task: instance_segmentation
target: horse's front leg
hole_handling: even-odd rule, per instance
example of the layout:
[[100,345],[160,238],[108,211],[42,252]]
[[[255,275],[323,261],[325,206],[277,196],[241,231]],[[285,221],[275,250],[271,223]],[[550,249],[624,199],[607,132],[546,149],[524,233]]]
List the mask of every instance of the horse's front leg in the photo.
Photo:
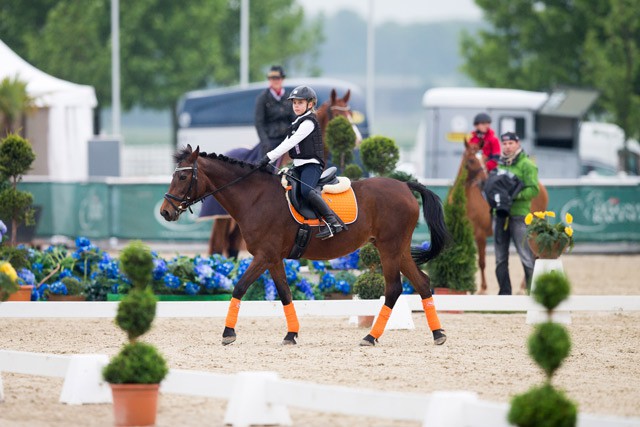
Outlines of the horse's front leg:
[[279,296],[282,303],[287,325],[287,333],[282,343],[285,345],[293,345],[297,343],[295,339],[298,335],[299,329],[299,323],[292,299],[291,290],[287,282],[285,269],[282,261],[280,261],[270,267],[269,270],[276,287]]
[[241,300],[252,283],[266,270],[267,264],[265,260],[262,257],[256,256],[252,261],[234,288],[225,323],[225,327],[223,333],[222,344],[226,345],[230,344],[236,340],[235,326],[236,326]]

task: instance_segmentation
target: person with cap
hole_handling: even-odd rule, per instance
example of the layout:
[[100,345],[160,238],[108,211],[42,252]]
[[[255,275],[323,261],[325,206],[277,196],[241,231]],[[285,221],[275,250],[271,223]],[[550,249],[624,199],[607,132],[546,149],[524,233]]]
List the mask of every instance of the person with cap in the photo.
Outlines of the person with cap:
[[483,153],[483,158],[487,172],[494,170],[497,166],[501,153],[500,142],[495,133],[491,127],[491,118],[488,114],[483,112],[476,115],[474,119],[474,126],[475,128],[467,139],[468,144],[475,144],[479,145]]
[[292,102],[292,108],[296,117],[289,129],[287,137],[276,147],[267,153],[259,163],[259,167],[264,167],[288,153],[293,161],[293,165],[302,184],[300,188],[302,197],[306,200],[326,226],[321,227],[316,237],[322,239],[327,239],[348,228],[326,203],[319,192],[315,189],[325,166],[324,147],[321,129],[315,113],[315,107],[317,103],[317,95],[311,87],[302,85],[295,88],[288,97]]
[[498,214],[494,208],[493,213],[493,228],[496,263],[496,274],[499,286],[499,295],[511,295],[512,291],[508,266],[510,241],[513,240],[517,252],[523,265],[528,288],[530,288],[535,259],[533,254],[526,241],[526,233],[525,216],[530,212],[532,199],[537,196],[539,190],[537,166],[523,150],[518,136],[513,132],[505,132],[501,137],[502,155],[499,160],[498,169],[494,174],[513,174],[520,182],[516,191],[509,195],[511,206],[508,213]]
[[286,76],[283,68],[278,65],[273,65],[266,76],[270,86],[257,97],[255,107],[255,126],[260,140],[261,156],[263,156],[274,148],[286,137],[291,123],[296,117],[292,110],[291,102],[283,85],[284,79]]

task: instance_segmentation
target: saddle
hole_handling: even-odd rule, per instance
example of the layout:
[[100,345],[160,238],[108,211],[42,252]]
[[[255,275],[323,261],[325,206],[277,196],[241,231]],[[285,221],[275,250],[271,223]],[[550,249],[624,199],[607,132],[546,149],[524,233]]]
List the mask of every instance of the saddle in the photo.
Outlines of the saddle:
[[[315,189],[321,193],[324,200],[345,224],[352,224],[357,218],[357,202],[349,179],[345,177],[337,177],[337,167],[330,167],[323,172]],[[301,188],[304,184],[299,181],[300,177],[294,169],[283,169],[281,183],[285,190],[291,213],[294,219],[301,224],[307,224],[313,226],[317,226],[321,225],[320,220],[315,212],[301,196]]]

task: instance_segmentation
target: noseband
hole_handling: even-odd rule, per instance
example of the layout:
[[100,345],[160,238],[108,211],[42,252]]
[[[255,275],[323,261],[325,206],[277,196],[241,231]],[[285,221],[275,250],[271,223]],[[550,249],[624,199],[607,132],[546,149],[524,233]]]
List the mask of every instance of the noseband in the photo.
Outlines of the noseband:
[[[169,193],[165,193],[164,198],[173,208],[181,214],[188,209],[190,213],[193,213],[191,206],[209,196],[217,193],[239,182],[260,169],[259,167],[256,167],[246,174],[239,177],[218,188],[199,197],[192,198],[190,193],[197,191],[197,176],[198,168],[197,157],[192,166],[182,167],[176,167],[173,173],[175,175],[176,172],[184,170],[192,170],[192,176],[187,190],[182,198]],[[179,205],[174,204],[173,200],[179,202]]]
[[333,119],[334,117],[333,111],[339,111],[350,112],[351,108],[348,106],[333,106],[329,105],[327,109],[327,113],[329,121]]

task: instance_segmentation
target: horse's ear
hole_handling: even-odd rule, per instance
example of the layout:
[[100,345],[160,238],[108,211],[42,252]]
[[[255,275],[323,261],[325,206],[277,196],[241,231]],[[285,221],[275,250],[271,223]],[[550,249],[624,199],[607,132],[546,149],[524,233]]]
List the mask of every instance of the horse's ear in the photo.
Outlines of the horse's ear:
[[350,90],[349,88],[343,98],[343,101],[345,104],[349,102],[350,96],[351,92],[350,94]]
[[191,152],[193,151],[191,145],[189,144],[187,144],[186,149],[189,153],[193,153]]
[[197,146],[194,152],[193,150],[189,156],[189,162],[193,162],[196,161],[199,155],[199,146]]
[[336,90],[334,89],[332,89],[330,95],[331,104],[333,105],[335,103],[337,96]]
[[193,152],[197,155],[199,155],[200,151],[199,144],[196,148],[195,152]]

